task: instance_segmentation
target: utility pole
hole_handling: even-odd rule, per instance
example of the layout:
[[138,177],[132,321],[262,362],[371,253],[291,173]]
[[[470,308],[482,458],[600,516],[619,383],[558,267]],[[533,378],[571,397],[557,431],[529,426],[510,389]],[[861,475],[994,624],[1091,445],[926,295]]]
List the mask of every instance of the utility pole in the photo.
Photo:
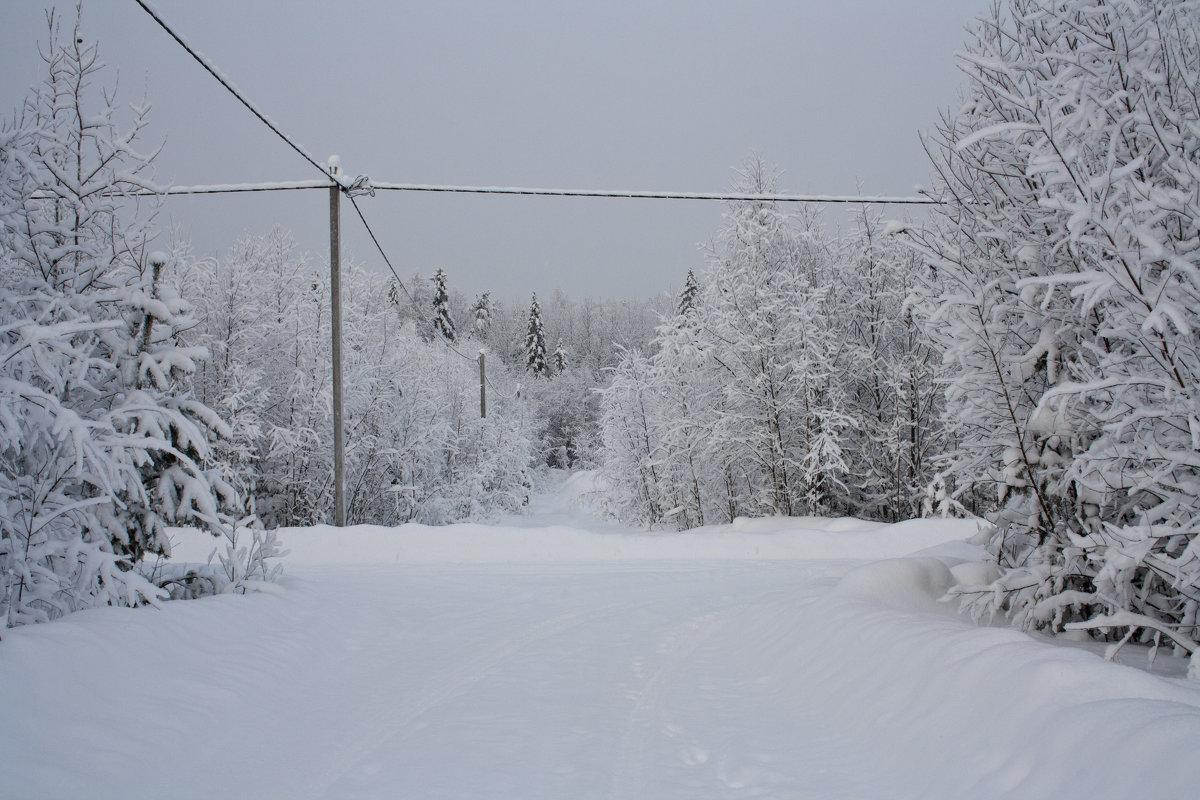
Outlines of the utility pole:
[[480,411],[482,419],[486,419],[487,415],[486,390],[485,357],[485,351],[480,349],[479,356],[480,384]]
[[340,195],[342,188],[337,179],[340,161],[337,156],[330,156],[328,160],[330,174],[334,181],[330,188],[330,243],[332,367],[334,463],[334,525],[340,527],[345,526],[344,429],[342,371],[342,347],[340,272]]

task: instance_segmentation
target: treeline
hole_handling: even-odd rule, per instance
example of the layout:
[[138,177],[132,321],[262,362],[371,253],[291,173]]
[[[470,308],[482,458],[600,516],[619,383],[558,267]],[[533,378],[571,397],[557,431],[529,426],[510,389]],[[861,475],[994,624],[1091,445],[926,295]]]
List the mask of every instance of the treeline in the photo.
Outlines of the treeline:
[[[519,511],[529,497],[536,422],[516,397],[517,383],[502,362],[491,365],[491,414],[480,419],[478,362],[436,337],[421,333],[384,278],[348,262],[342,269],[343,385],[346,440],[346,521],[391,524],[414,521],[434,524]],[[333,489],[329,274],[327,264],[314,264],[295,249],[290,234],[277,229],[263,236],[246,236],[222,259],[179,260],[179,293],[193,299],[197,326],[183,335],[186,341],[208,350],[211,357],[199,366],[194,382],[199,400],[222,413],[233,434],[215,444],[215,454],[266,527],[327,523],[332,515]],[[432,303],[423,323],[435,318]]]
[[469,296],[455,289],[452,276],[439,269],[431,276],[413,273],[401,283],[390,281],[388,290],[400,319],[411,324],[421,337],[431,341],[447,339],[445,323],[440,328],[437,319],[447,320],[453,336],[448,339],[463,353],[473,357],[484,348],[490,365],[496,359],[512,373],[533,420],[533,462],[555,468],[586,468],[596,466],[600,410],[599,389],[607,384],[624,348],[645,348],[673,302],[667,296],[644,299],[574,299],[560,289],[518,300],[497,298],[491,291]]
[[[627,350],[603,396],[604,469],[613,512],[631,522],[684,528],[758,515],[852,515],[893,521],[919,515],[935,472],[932,457],[944,450],[940,387],[935,382],[941,353],[931,347],[904,306],[922,266],[912,251],[885,233],[877,218],[864,208],[855,235],[831,239],[809,214],[791,214],[768,201],[733,202],[702,279],[689,274],[674,314],[661,326],[649,351]],[[770,195],[777,187],[762,162],[749,162],[735,192]]]
[[[519,512],[527,501],[539,468],[586,466],[595,449],[598,402],[595,392],[614,357],[613,341],[646,342],[658,318],[647,302],[576,302],[557,291],[549,304],[500,302],[486,292],[470,302],[453,288],[445,271],[398,281],[349,263],[342,268],[343,379],[346,440],[347,522],[438,524]],[[215,456],[266,527],[312,525],[331,519],[333,491],[329,277],[327,264],[313,262],[296,249],[290,233],[277,228],[263,236],[245,236],[221,259],[174,258],[177,292],[194,300],[195,325],[182,339],[209,352],[193,381],[198,398],[228,422],[232,435],[214,444]],[[487,418],[481,418],[479,352],[486,357]],[[536,363],[531,331],[537,329],[539,342],[556,342]]]

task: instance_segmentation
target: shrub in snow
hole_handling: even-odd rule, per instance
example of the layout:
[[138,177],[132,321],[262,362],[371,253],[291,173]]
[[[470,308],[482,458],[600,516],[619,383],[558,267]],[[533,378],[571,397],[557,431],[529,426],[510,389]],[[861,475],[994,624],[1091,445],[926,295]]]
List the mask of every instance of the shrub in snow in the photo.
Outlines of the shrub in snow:
[[170,599],[192,599],[204,596],[252,591],[273,591],[271,584],[275,582],[282,570],[281,558],[287,554],[279,542],[276,531],[230,525],[222,530],[222,535],[205,564],[179,563],[161,559],[153,563],[145,562],[140,571],[156,586],[163,590]]
[[1200,251],[1197,241],[1200,129],[1200,5],[1166,0],[1013,0],[980,22],[960,59],[972,85],[964,108],[944,121],[929,148],[945,205],[935,232],[913,235],[931,268],[924,312],[953,372],[946,399],[950,429],[958,445],[945,471],[949,500],[992,499],[997,526],[990,546],[1008,572],[988,590],[964,596],[977,613],[1008,612],[1021,626],[1046,629],[1083,628],[1112,640],[1169,638],[1185,651],[1195,651],[1200,600],[1200,416]]
[[177,334],[191,325],[185,304],[163,279],[167,257],[148,254],[150,215],[124,193],[147,187],[151,158],[134,150],[148,110],[135,107],[132,127],[120,131],[112,95],[104,93],[98,111],[91,111],[90,83],[101,68],[96,45],[84,44],[77,24],[66,44],[60,43],[60,19],[50,14],[50,42],[44,53],[48,74],[0,137],[0,458],[0,611],[8,625],[43,621],[86,606],[154,602],[163,593],[134,569],[146,554],[168,555],[167,524],[192,524],[218,533],[232,524],[239,507],[235,492],[210,462],[210,440],[229,431],[213,411],[190,396],[189,379],[204,351],[179,345]]

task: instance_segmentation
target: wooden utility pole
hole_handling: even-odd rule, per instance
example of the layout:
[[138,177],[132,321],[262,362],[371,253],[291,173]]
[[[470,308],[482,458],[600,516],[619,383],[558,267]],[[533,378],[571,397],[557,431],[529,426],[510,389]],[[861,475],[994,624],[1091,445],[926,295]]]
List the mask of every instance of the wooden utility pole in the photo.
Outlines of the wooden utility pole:
[[485,352],[480,349],[479,358],[480,382],[480,408],[481,418],[487,418],[486,387],[485,360]]
[[340,273],[340,199],[341,187],[337,180],[339,160],[336,156],[330,156],[328,163],[331,177],[335,180],[330,189],[330,243],[332,367],[334,463],[334,525],[340,527],[345,526],[344,429],[342,373],[342,347]]

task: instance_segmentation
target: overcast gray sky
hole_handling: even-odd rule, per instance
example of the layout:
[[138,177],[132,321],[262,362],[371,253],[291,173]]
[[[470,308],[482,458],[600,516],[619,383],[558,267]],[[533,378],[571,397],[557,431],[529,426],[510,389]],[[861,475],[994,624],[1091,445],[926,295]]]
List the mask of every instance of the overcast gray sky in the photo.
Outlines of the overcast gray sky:
[[[160,14],[319,161],[336,152],[347,172],[390,182],[712,192],[730,189],[736,168],[753,152],[782,171],[781,191],[827,194],[908,194],[929,175],[917,132],[933,127],[940,109],[954,105],[962,82],[952,57],[986,0],[799,0],[784,1],[477,2],[382,0],[155,0]],[[509,299],[561,288],[573,296],[641,297],[678,288],[687,270],[704,265],[698,246],[719,229],[724,208],[712,202],[431,195],[389,192],[359,201],[402,276],[445,268],[453,287],[471,295],[487,289]],[[233,183],[314,178],[316,171],[256,120],[130,0],[84,0],[84,35],[99,40],[111,81],[119,72],[122,101],[152,101],[152,135],[167,142],[156,172],[161,183]],[[265,232],[274,222],[290,228],[316,259],[328,256],[327,196],[320,191],[169,199],[162,215],[191,237],[196,254],[220,253],[242,234]],[[45,36],[43,1],[3,0],[0,7],[0,106],[7,117],[41,74],[36,46]],[[345,247],[359,262],[384,269],[356,218],[344,218]],[[59,5],[70,22],[74,6]]]

